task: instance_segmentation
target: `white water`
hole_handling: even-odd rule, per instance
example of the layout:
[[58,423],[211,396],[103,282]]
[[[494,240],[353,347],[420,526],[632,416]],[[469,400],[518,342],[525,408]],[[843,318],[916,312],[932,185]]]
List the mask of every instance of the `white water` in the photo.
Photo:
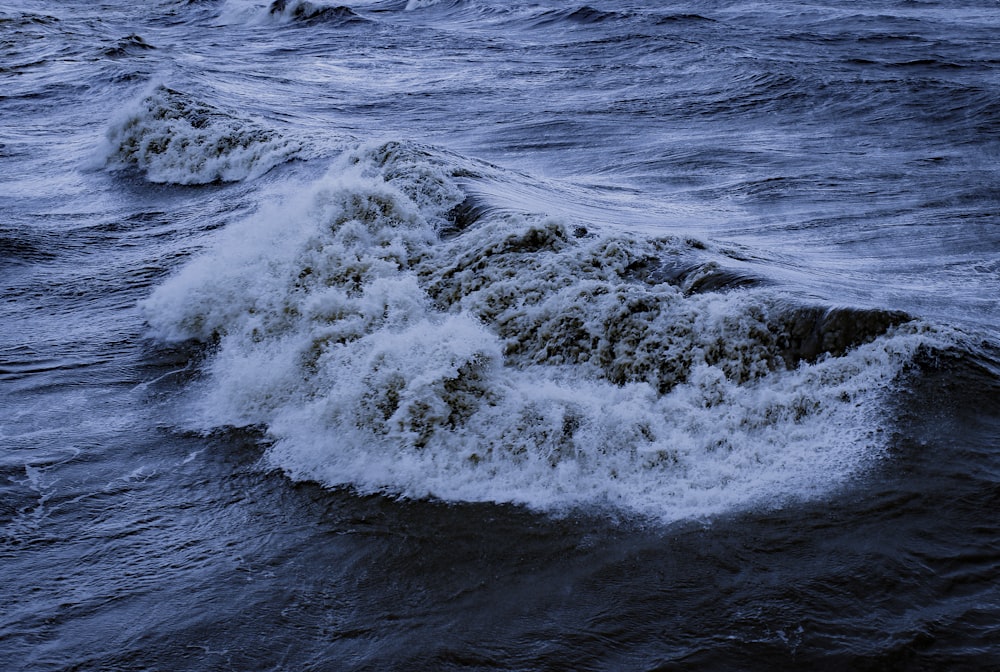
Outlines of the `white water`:
[[218,181],[231,182],[258,177],[280,164],[305,154],[302,143],[280,137],[276,132],[264,128],[252,121],[228,114],[192,99],[184,94],[161,85],[155,85],[145,94],[125,108],[112,123],[107,133],[107,146],[99,153],[105,157],[105,166],[110,169],[138,168],[151,183],[204,184]]
[[[466,198],[455,176],[470,174],[431,150],[391,142],[347,152],[314,184],[291,188],[255,215],[223,231],[213,247],[157,289],[142,307],[154,335],[163,341],[214,341],[205,379],[193,394],[198,427],[264,426],[273,441],[267,460],[293,477],[373,492],[461,501],[515,502],[550,511],[577,505],[609,505],[669,520],[828,494],[878,461],[885,444],[892,393],[916,351],[938,338],[926,326],[858,316],[856,344],[835,332],[819,335],[819,352],[795,352],[791,337],[797,312],[773,290],[751,286],[698,291],[728,259],[700,241],[632,235],[612,230],[576,230],[565,220],[493,212],[456,233],[448,218]],[[685,274],[634,271],[657,262],[667,268],[691,266]]]

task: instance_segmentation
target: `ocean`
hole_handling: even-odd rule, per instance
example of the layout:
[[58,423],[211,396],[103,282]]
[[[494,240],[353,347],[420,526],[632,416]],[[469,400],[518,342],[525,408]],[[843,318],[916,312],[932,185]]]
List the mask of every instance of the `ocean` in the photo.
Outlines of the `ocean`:
[[292,670],[1000,670],[1000,4],[995,0],[678,1],[360,0],[349,5],[301,0],[0,1],[0,669],[13,671]]

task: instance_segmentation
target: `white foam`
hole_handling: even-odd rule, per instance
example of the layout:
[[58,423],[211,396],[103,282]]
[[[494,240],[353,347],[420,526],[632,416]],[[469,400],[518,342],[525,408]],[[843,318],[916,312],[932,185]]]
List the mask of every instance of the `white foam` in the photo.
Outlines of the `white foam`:
[[181,93],[158,84],[126,108],[111,124],[107,132],[104,151],[105,166],[111,169],[138,168],[152,183],[203,184],[219,181],[237,181],[258,177],[302,152],[301,143],[284,138],[254,122],[231,115],[194,100]]
[[446,160],[420,148],[392,143],[347,153],[322,180],[223,233],[216,247],[165,283],[142,305],[154,335],[165,340],[218,340],[198,402],[204,425],[265,425],[274,441],[267,458],[294,478],[374,492],[462,501],[514,502],[542,509],[605,504],[669,520],[828,494],[878,460],[888,431],[887,400],[914,353],[936,337],[925,325],[881,326],[855,343],[800,361],[790,356],[788,306],[776,291],[762,289],[693,293],[683,284],[635,277],[636,264],[693,256],[689,242],[598,231],[575,238],[561,221],[496,215],[442,241],[449,213],[464,200]]
[[276,0],[268,6],[268,15],[283,22],[299,20],[330,19],[340,22],[362,20],[351,8],[341,4],[318,3],[307,0]]

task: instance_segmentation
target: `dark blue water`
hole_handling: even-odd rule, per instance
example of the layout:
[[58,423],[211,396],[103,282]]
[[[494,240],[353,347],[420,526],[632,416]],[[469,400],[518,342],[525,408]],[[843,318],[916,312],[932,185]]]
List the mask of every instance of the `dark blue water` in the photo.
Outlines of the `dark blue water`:
[[76,3],[0,2],[0,669],[11,670],[614,670],[733,669],[1000,670],[1000,185],[1000,6],[996,2],[654,3],[325,2],[229,0]]

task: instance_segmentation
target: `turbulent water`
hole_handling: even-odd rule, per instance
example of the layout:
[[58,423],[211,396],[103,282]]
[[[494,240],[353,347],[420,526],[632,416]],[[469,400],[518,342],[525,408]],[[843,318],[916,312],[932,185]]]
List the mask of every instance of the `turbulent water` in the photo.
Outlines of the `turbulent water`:
[[994,0],[758,3],[730,0],[670,3],[434,1],[162,0],[146,3],[0,2],[0,472],[0,667],[6,670],[347,670],[1000,669],[1000,6]]

